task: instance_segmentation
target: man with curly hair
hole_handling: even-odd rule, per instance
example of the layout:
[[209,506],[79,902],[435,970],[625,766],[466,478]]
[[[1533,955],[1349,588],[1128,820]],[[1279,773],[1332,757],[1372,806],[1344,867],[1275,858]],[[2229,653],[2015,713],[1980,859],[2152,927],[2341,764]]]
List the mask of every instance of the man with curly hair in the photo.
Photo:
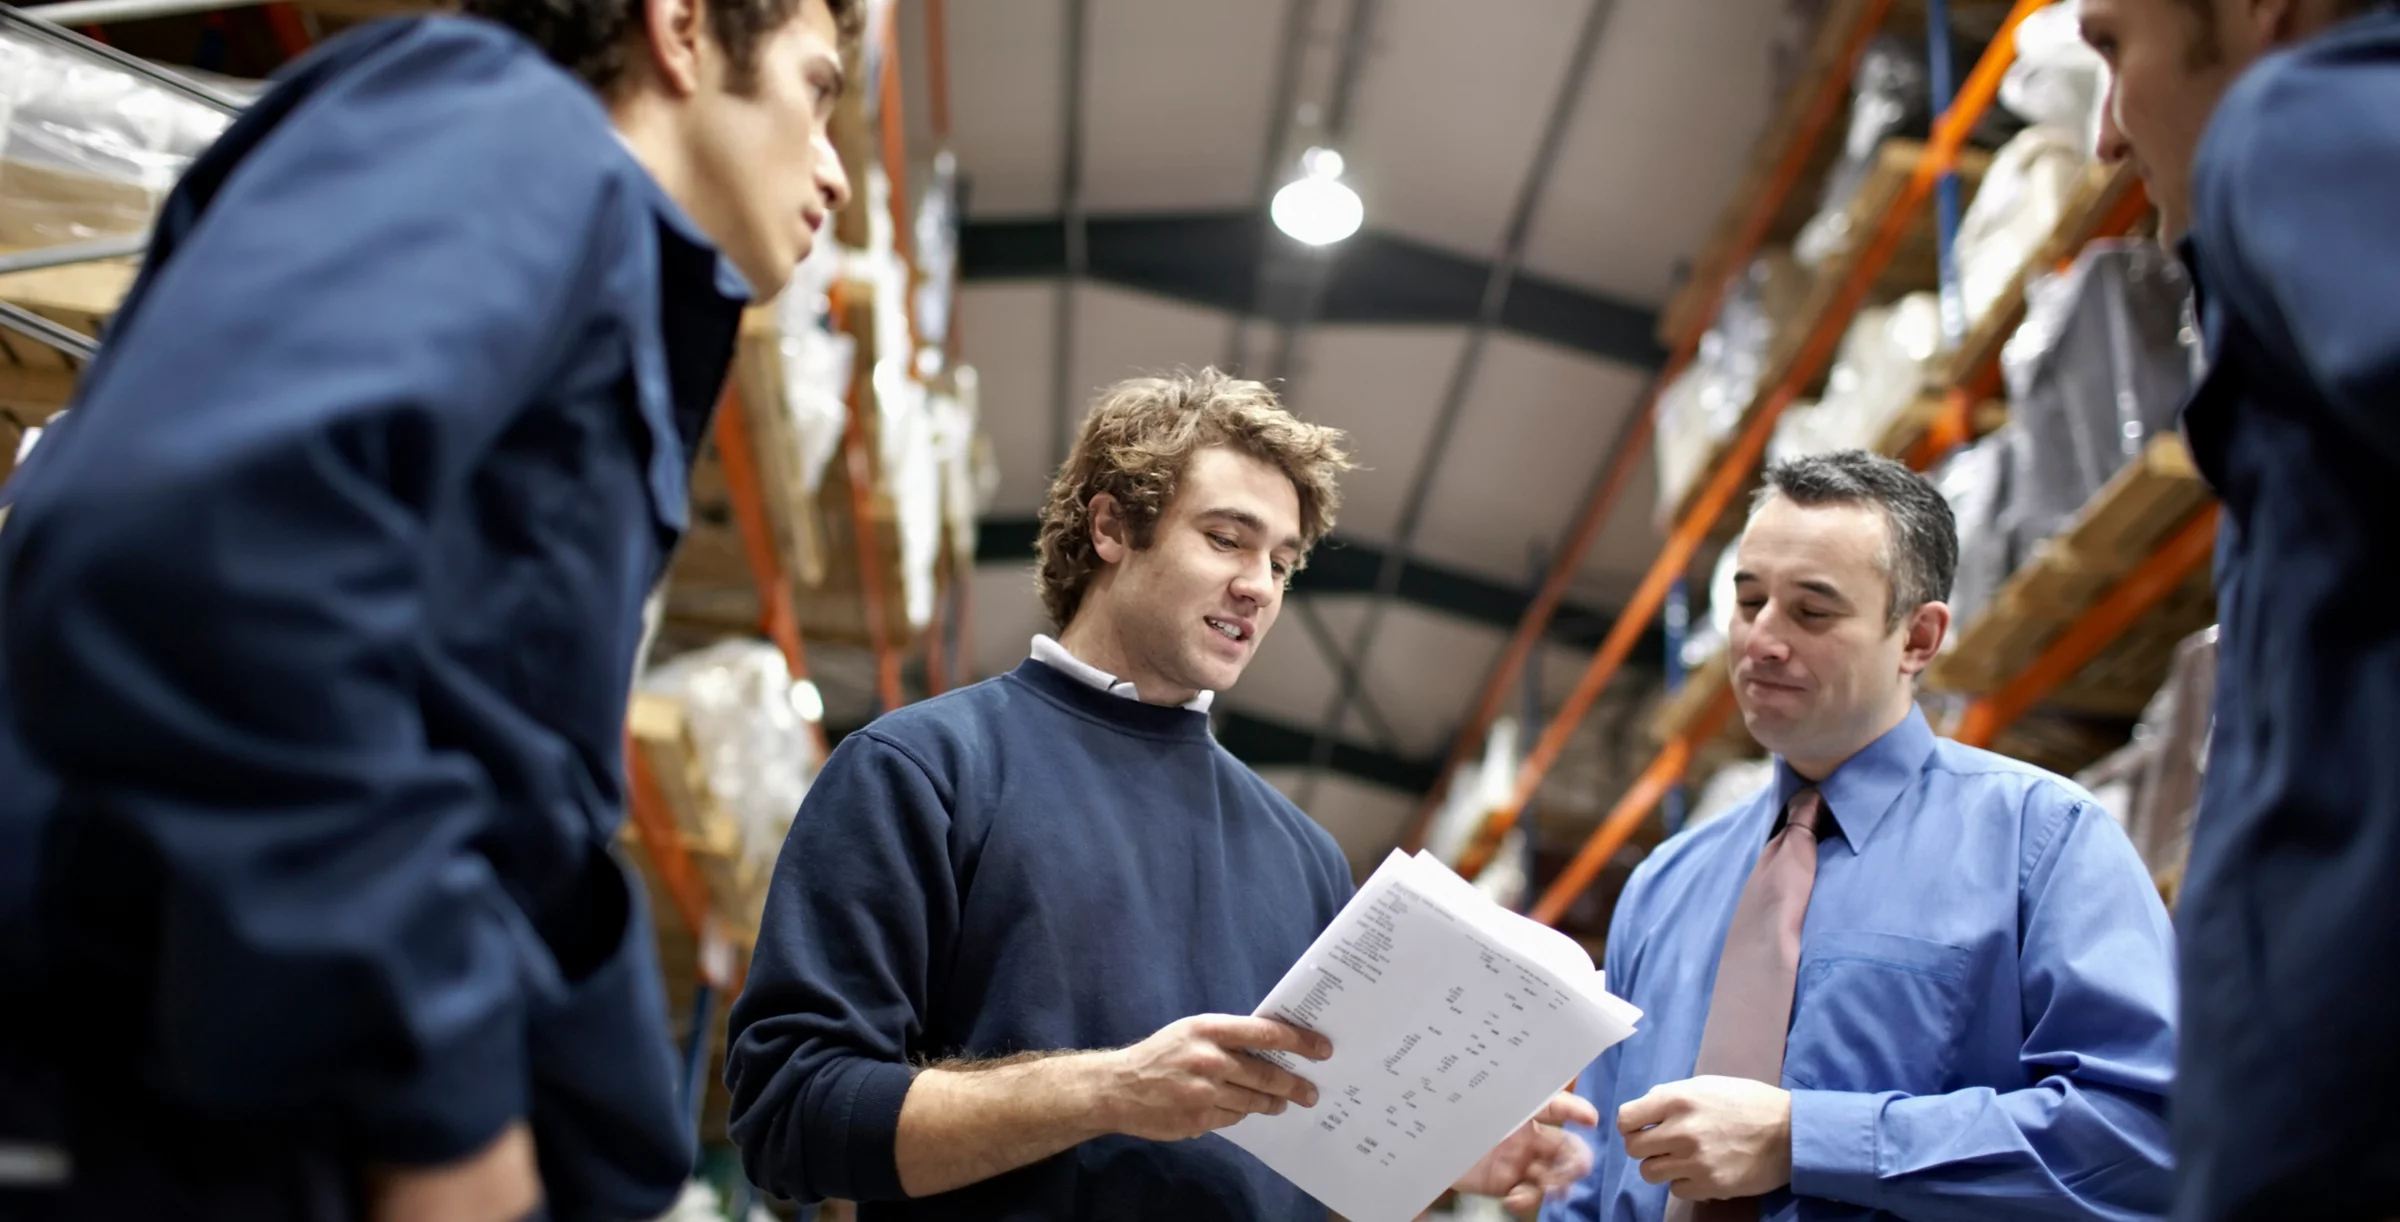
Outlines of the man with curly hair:
[[[1061,636],[1035,638],[1030,658],[1005,676],[890,714],[842,741],[809,794],[780,857],[746,988],[730,1014],[732,1129],[755,1183],[799,1200],[853,1199],[866,1219],[1286,1220],[1325,1216],[1323,1209],[1214,1131],[1250,1116],[1318,1102],[1312,1085],[1245,1051],[1274,1049],[1322,1060],[1324,1038],[1248,1014],[1351,897],[1351,873],[1328,834],[1210,738],[1210,701],[1237,680],[1278,617],[1288,580],[1333,525],[1346,458],[1339,433],[1293,418],[1264,385],[1209,372],[1120,383],[1099,398],[1041,513],[1039,589]],[[1529,1204],[1589,1166],[1589,1151],[1550,1124],[1592,1117],[1588,1105],[1564,1095],[1474,1169],[1460,1187]]]
[[468,14],[382,22],[337,39],[292,66],[194,165],[165,203],[147,259],[69,413],[17,476],[0,552],[0,1050],[0,1214],[11,1218],[485,1222],[652,1217],[671,1205],[692,1163],[646,915],[610,844],[622,815],[622,721],[645,601],[685,524],[688,468],[725,379],[744,305],[778,292],[849,189],[825,131],[862,0],[467,0]]

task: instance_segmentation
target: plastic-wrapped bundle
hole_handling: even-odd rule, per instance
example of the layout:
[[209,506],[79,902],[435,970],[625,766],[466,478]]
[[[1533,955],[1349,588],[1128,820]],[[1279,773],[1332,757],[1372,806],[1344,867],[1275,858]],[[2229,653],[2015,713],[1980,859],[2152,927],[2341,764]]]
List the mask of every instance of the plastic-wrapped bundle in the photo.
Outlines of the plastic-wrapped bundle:
[[[193,159],[217,138],[231,120],[225,114],[131,75],[42,43],[0,32],[0,246],[44,246],[147,231],[160,201]],[[255,86],[208,77],[205,83],[237,99],[249,96]]]
[[2018,135],[1999,151],[1961,222],[1954,249],[1965,322],[1970,328],[1979,323],[2055,230],[2090,164],[2078,134],[2047,126],[2033,126]]
[[1801,261],[1812,268],[1846,247],[1850,239],[1847,213],[1849,204],[1871,174],[1882,143],[1891,137],[1922,133],[1930,128],[1929,85],[1922,52],[1887,34],[1876,38],[1863,52],[1854,74],[1852,106],[1840,157],[1827,178],[1818,213],[1802,231],[1794,246]]
[[2067,272],[2029,285],[2027,321],[2003,349],[2002,366],[2011,401],[2012,465],[2011,492],[2012,534],[2023,551],[2067,524],[2096,491],[2161,432],[2171,430],[2193,383],[2193,356],[2185,320],[2189,286],[2178,264],[2149,242],[2123,240],[2092,244]]
[[2093,791],[2124,827],[2141,858],[2156,878],[2174,879],[2188,855],[2190,831],[2206,769],[2215,684],[2217,629],[2211,626],[2179,643],[2168,677],[2144,711],[2130,744],[2078,775],[2077,781]]
[[2080,152],[2095,149],[2108,79],[2105,62],[2081,36],[2081,0],[2061,0],[2033,13],[2020,23],[2015,35],[2015,55],[1999,86],[1998,101],[2005,109],[2033,125],[2054,129],[2068,135]]
[[1727,814],[1772,784],[1774,780],[1774,765],[1771,759],[1761,758],[1730,763],[1718,770],[1701,791],[1689,812],[1684,830],[1696,828]]
[[1966,626],[1984,611],[1995,592],[2014,570],[2014,547],[2007,523],[2011,449],[2005,429],[1951,455],[1932,475],[1933,482],[1952,507],[1960,550],[1950,600],[1955,624],[1948,643],[1956,643]]
[[1699,343],[1690,367],[1661,393],[1655,410],[1661,519],[1670,516],[1701,473],[1700,468],[1716,444],[1732,434],[1757,395],[1781,327],[1790,319],[1807,291],[1805,277],[1788,256],[1778,252],[1758,256],[1730,288],[1717,319]]
[[1916,293],[1887,306],[1861,310],[1846,334],[1823,394],[1806,424],[1795,424],[1792,453],[1819,453],[1852,448],[1873,449],[1893,422],[1915,402],[1923,390],[1933,361],[1940,354],[1942,341],[1938,301],[1932,293]]
[[708,648],[677,656],[651,669],[641,682],[644,690],[679,699],[702,764],[710,795],[734,820],[740,832],[739,854],[753,861],[772,863],[820,764],[810,722],[823,714],[812,687],[795,683],[779,649],[756,640],[726,640]]

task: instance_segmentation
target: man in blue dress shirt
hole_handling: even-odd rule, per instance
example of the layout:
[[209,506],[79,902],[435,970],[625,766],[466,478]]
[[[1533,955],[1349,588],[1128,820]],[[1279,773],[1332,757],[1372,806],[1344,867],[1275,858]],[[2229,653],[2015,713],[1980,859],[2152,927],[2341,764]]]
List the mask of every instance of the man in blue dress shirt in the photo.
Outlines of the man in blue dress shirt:
[[2214,727],[2182,901],[2183,1054],[2175,1112],[2180,1218],[2195,1222],[2400,1220],[2400,766],[2400,617],[2391,609],[2400,514],[2400,6],[2345,0],[2083,0],[2084,34],[2115,70],[2103,155],[2135,164],[2160,210],[2162,234],[2192,269],[2208,369],[2183,418],[2197,464],[2223,501],[2215,573],[2220,621]]
[[146,260],[68,414],[13,481],[0,556],[0,990],[0,1215],[18,1218],[500,1222],[656,1216],[677,1195],[692,1159],[640,892],[610,851],[622,804],[620,742],[643,602],[686,524],[688,464],[705,435],[748,300],[778,291],[849,190],[826,136],[853,0],[471,0],[477,14],[371,25],[299,61],[195,163],[165,203]]
[[1577,1085],[1602,1115],[1595,1171],[1546,1217],[1630,1222],[1675,1218],[2128,1219],[2160,1216],[2171,1193],[2165,1110],[2174,1053],[2171,929],[2156,890],[2121,829],[2085,790],[2040,769],[1935,737],[1913,699],[1915,682],[1944,641],[1957,541],[1949,507],[1927,481],[1890,460],[1851,450],[1772,466],[1740,545],[1729,653],[1736,695],[1751,734],[1777,754],[1775,783],[1738,809],[1667,842],[1636,870],[1616,910],[1604,959],[1611,987],[1646,1012],[1642,1031],[1595,1063]]

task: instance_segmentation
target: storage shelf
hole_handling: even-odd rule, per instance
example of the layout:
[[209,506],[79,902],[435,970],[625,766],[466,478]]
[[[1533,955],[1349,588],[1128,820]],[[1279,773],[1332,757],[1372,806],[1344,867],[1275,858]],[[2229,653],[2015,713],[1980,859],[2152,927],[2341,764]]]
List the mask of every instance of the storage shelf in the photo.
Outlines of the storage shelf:
[[[1777,328],[1774,344],[1753,400],[1696,469],[1700,473],[1678,502],[1673,520],[1686,521],[1693,513],[1707,483],[1707,475],[1729,459],[1740,436],[1774,392],[1792,377],[1810,336],[1825,324],[1847,325],[1848,319],[1834,317],[1845,287],[1866,251],[1866,238],[1884,224],[1899,201],[1927,146],[1915,140],[1887,140],[1880,148],[1875,165],[1846,210],[1848,245],[1812,270],[1809,290],[1800,307]],[[1939,287],[1937,240],[1933,219],[1928,211],[1914,218],[1899,248],[1876,281],[1863,306]],[[1970,199],[1991,161],[1990,155],[1971,149],[1960,152],[1955,169],[1961,185],[1962,199]],[[1735,497],[1724,517],[1737,522],[1746,498]],[[1820,371],[1804,392],[1822,385],[1826,374]],[[1727,520],[1719,520],[1710,533],[1722,534]]]
[[[2087,613],[2211,498],[2179,435],[2157,438],[2085,505],[2071,525],[2043,544],[2000,588],[1926,675],[1928,690],[1971,695],[1992,692],[2023,671],[2048,644]],[[2111,715],[2136,714],[2163,679],[2172,644],[2211,621],[2213,606],[2205,564],[2176,594],[2048,699],[2053,706]]]

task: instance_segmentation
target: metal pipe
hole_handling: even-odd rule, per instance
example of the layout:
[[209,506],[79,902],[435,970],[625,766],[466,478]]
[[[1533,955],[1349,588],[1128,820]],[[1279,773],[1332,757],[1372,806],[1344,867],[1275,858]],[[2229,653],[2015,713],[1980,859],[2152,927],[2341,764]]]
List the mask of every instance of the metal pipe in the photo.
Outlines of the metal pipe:
[[1402,838],[1403,851],[1417,852],[1445,800],[1453,776],[1476,755],[1522,659],[1546,631],[1578,566],[1600,532],[1638,461],[1647,456],[1657,397],[1690,362],[1738,271],[1747,265],[1808,167],[1822,135],[1840,111],[1857,64],[1894,0],[1862,0],[1839,60],[1803,110],[1798,127],[1735,238],[1709,292],[1687,329],[1673,341],[1671,359],[1645,392],[1640,405],[1609,453],[1603,473],[1595,482],[1553,566],[1550,579],[1517,628],[1500,662],[1492,669],[1473,712],[1454,738],[1451,752],[1436,783]]
[[1077,288],[1088,267],[1087,234],[1082,196],[1084,106],[1089,0],[1066,0],[1066,78],[1062,108],[1063,142],[1059,191],[1065,243],[1065,266],[1054,307],[1052,451],[1052,462],[1063,463],[1068,457],[1080,393],[1073,387]]
[[89,262],[138,256],[146,250],[148,242],[147,234],[134,234],[82,242],[0,253],[0,276]]
[[[26,9],[0,2],[0,27],[50,44],[140,78],[200,104],[230,115],[241,113],[246,102],[182,76],[149,61],[98,42],[64,27],[63,22],[85,23],[94,19],[84,13],[94,4],[117,4],[121,0],[78,0]],[[201,11],[190,6],[169,11]],[[240,7],[233,4],[215,4],[217,8]],[[165,3],[169,0],[143,0],[147,3]]]
[[12,331],[47,345],[79,360],[89,361],[97,354],[98,342],[91,337],[10,302],[0,302],[0,329]]
[[[1940,321],[1946,350],[1962,343],[1966,332],[1965,308],[1953,250],[1960,217],[1960,188],[1955,170],[1944,172],[1937,184],[1935,208]],[[1929,85],[1937,116],[1946,115],[1955,101],[1955,91],[1948,0],[1926,0]]]
[[[1688,634],[1690,608],[1689,583],[1686,577],[1679,576],[1670,587],[1664,614],[1666,653],[1665,672],[1665,688],[1670,696],[1680,691],[1685,682],[1683,653]],[[1679,780],[1667,788],[1664,795],[1663,817],[1670,834],[1680,829],[1685,819],[1684,787]]]
[[1383,615],[1395,595],[1433,480],[1441,468],[1447,445],[1480,368],[1481,360],[1511,291],[1535,217],[1556,164],[1565,133],[1581,101],[1602,36],[1616,5],[1614,0],[1592,0],[1524,179],[1486,281],[1480,305],[1415,469],[1390,548],[1384,553],[1371,599],[1342,664],[1337,689],[1318,722],[1311,755],[1312,774],[1328,765],[1333,747],[1331,732],[1357,691],[1363,664],[1380,630]]

